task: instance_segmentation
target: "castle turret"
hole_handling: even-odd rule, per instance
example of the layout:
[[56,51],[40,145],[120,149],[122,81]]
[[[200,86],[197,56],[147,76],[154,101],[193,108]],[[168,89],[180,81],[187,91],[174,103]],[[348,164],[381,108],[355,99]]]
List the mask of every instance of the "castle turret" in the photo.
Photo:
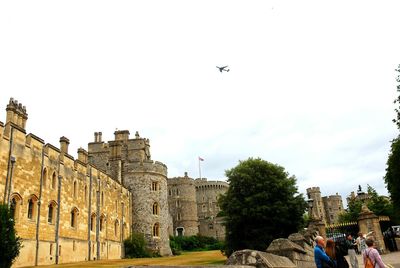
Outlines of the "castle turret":
[[324,221],[326,224],[326,219],[324,206],[323,201],[321,195],[320,189],[321,188],[317,187],[306,188],[308,198],[313,200],[313,204],[312,209],[309,213],[310,218],[316,219],[320,219]]
[[134,139],[130,139],[128,130],[114,131],[115,139],[105,144],[101,139],[101,134],[95,132],[95,141],[88,145],[88,150],[89,162],[106,170],[108,174],[116,180],[121,181],[123,185],[129,189],[132,194],[133,205],[132,206],[132,216],[134,220],[133,229],[136,232],[143,233],[152,249],[162,255],[171,255],[168,230],[169,217],[167,195],[167,168],[163,163],[151,160],[149,139],[141,138],[137,131]]
[[186,171],[183,177],[168,178],[168,197],[169,211],[172,217],[173,221],[173,232],[175,236],[190,236],[199,234],[198,221],[197,209],[196,194],[196,189],[195,184],[193,179],[188,176]]

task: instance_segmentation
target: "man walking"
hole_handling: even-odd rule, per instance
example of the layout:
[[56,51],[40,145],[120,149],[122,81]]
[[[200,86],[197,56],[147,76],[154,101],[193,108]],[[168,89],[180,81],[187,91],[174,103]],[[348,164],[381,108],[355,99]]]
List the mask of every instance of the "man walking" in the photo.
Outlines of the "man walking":
[[357,242],[356,244],[352,236],[349,234],[347,237],[346,243],[351,266],[353,267],[351,268],[358,268],[358,262],[356,254],[356,252]]

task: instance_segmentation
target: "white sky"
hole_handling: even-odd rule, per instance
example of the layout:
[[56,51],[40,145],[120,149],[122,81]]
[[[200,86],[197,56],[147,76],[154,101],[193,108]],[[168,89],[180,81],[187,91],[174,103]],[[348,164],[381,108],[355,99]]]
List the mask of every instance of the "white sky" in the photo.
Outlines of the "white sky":
[[[133,137],[136,130],[151,141],[152,158],[168,165],[170,177],[183,175],[186,170],[192,178],[198,176],[198,156],[204,157],[201,174],[209,179],[225,180],[224,172],[248,157],[258,157],[283,166],[298,179],[299,191],[304,193],[307,187],[320,186],[323,196],[338,193],[344,198],[360,184],[365,188],[368,183],[382,194],[387,194],[383,180],[391,140],[398,133],[391,119],[395,117],[393,101],[396,95],[395,69],[400,62],[399,12],[400,1],[283,1],[236,1],[232,0],[166,1],[147,0],[143,1],[0,1],[0,101],[1,121],[5,121],[5,108],[11,96],[26,105],[29,115],[26,130],[57,146],[60,136],[70,138],[70,153],[75,157],[77,148],[87,146],[96,131],[103,131],[103,140],[112,140],[115,129],[128,129]],[[215,65],[230,65],[230,73],[220,73]]]

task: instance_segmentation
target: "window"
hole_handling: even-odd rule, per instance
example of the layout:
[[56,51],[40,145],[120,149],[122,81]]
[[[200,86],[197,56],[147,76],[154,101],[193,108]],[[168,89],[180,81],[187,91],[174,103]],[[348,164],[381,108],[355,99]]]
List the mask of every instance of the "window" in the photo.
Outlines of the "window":
[[78,192],[77,185],[77,181],[74,181],[73,186],[73,197],[76,198],[77,196],[77,190]]
[[159,190],[159,186],[158,182],[152,182],[152,191],[158,191]]
[[43,170],[43,188],[46,188],[47,186],[47,170],[45,167]]
[[159,223],[155,223],[153,226],[153,230],[152,231],[153,237],[159,237],[159,232],[160,226],[159,228]]
[[105,217],[103,214],[100,218],[100,223],[99,221],[100,226],[99,227],[101,233],[103,230],[104,223],[105,219]]
[[114,227],[114,233],[117,238],[118,236],[119,223],[118,220],[115,220]]
[[22,197],[17,193],[14,193],[12,196],[11,194],[10,205],[11,214],[14,220],[18,219],[19,217],[20,206],[22,201]]
[[180,200],[178,198],[176,201],[176,207],[180,207]]
[[169,190],[169,196],[173,195],[172,194],[172,192],[170,188]]
[[54,222],[55,208],[55,203],[53,200],[48,206],[48,223],[54,223],[53,220]]
[[53,172],[51,184],[51,188],[54,189],[56,189],[56,182],[57,184],[56,179],[56,174],[57,173]]
[[53,255],[53,243],[50,243],[50,249],[49,247],[50,253],[50,255]]
[[84,192],[84,198],[86,204],[87,202],[87,185],[85,185]]
[[159,215],[159,207],[157,202],[156,201],[153,205],[153,215]]
[[72,228],[76,228],[77,226],[77,222],[78,210],[75,206],[71,211],[71,220],[70,224]]
[[177,216],[177,220],[180,221],[181,219],[181,213],[178,213]]
[[104,192],[101,192],[101,206],[104,206]]
[[94,212],[91,216],[90,223],[90,229],[91,231],[95,231],[95,227],[96,215]]
[[33,219],[35,218],[36,214],[36,210],[37,200],[38,200],[36,196],[32,195],[30,199],[28,201],[28,219],[34,220]]
[[77,241],[73,240],[73,251],[77,250],[76,249],[76,242]]

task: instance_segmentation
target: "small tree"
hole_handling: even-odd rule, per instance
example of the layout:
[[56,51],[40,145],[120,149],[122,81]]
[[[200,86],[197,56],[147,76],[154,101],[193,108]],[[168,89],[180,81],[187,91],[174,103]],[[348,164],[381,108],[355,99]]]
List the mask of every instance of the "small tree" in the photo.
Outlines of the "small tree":
[[283,167],[260,159],[249,158],[247,161],[240,161],[236,167],[226,171],[226,176],[228,177],[229,187],[228,191],[219,198],[220,206],[225,213],[226,239],[226,245],[225,254],[229,255],[234,251],[248,248],[264,251],[273,239],[282,237],[286,237],[290,234],[299,230],[303,224],[303,217],[307,204],[302,195],[297,193],[296,181],[295,177],[288,174]]
[[137,258],[150,257],[153,255],[150,251],[147,246],[147,243],[145,239],[143,234],[133,232],[130,237],[125,240],[124,241],[125,253],[125,257],[128,258]]
[[3,204],[0,204],[0,267],[9,268],[12,264],[15,259],[19,254],[21,246],[20,238],[16,234],[15,229],[15,225],[13,217],[11,212],[7,205]]

